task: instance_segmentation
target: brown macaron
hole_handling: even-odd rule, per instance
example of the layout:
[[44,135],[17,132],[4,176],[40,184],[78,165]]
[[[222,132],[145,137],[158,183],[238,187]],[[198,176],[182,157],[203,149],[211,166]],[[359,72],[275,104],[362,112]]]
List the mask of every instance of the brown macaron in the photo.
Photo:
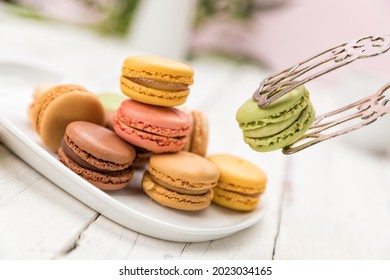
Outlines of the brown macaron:
[[213,196],[213,192],[212,188],[217,184],[219,176],[219,172],[216,166],[206,159],[198,155],[191,153],[182,151],[177,153],[159,154],[155,154],[151,156],[148,171],[144,172],[143,183],[143,188],[146,194],[161,205],[172,208],[189,211],[194,211],[203,209],[210,205]]
[[59,160],[76,173],[97,187],[104,190],[114,190],[126,187],[132,177],[134,172],[131,166],[135,157],[135,151],[134,147],[121,139],[112,131],[104,127],[92,123],[81,121],[77,121],[69,124],[66,129],[61,145],[58,151]]
[[85,121],[101,125],[104,123],[104,110],[102,105],[98,98],[93,94],[89,92],[83,87],[76,85],[59,85],[50,88],[45,92],[39,94],[30,109],[30,118],[34,129],[40,136],[45,146],[49,148],[51,151],[56,152],[60,146],[63,135],[68,124],[74,121]]
[[136,146],[134,146],[136,153],[136,155],[132,165],[133,165],[134,168],[144,168],[149,162],[151,156],[154,153],[146,149]]

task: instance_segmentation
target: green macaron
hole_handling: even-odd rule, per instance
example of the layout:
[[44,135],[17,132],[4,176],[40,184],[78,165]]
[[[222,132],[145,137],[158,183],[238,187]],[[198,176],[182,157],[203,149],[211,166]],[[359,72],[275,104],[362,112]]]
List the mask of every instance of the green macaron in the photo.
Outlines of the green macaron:
[[119,94],[107,92],[101,92],[103,93],[98,93],[97,95],[102,104],[104,109],[108,112],[112,111],[116,111],[119,107],[122,101],[126,100],[124,99],[128,99],[126,96]]
[[237,111],[236,118],[243,133],[244,140],[254,151],[264,152],[276,150],[288,146],[297,140],[309,129],[315,118],[315,111],[309,99],[309,93],[304,86],[300,86],[289,92],[274,102],[264,107],[259,107],[257,102],[251,98],[244,103]]

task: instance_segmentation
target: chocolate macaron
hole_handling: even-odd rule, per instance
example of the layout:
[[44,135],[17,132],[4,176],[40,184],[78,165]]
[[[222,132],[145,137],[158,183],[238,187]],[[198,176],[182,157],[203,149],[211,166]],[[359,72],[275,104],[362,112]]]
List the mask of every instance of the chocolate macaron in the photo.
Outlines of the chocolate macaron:
[[62,140],[61,145],[58,151],[58,157],[60,161],[73,171],[97,187],[103,190],[114,190],[126,187],[133,176],[134,172],[132,166],[135,155],[135,150],[133,146],[124,141],[112,131],[102,126],[87,122],[77,121],[69,124],[66,128],[65,134]]

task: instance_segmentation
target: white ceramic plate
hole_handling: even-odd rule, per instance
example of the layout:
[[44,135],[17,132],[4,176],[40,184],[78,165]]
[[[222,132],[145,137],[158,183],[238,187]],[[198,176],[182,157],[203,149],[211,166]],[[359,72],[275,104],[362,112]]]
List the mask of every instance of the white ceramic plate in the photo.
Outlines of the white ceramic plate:
[[260,206],[254,211],[247,213],[235,212],[212,204],[209,208],[196,212],[188,212],[171,209],[162,206],[149,199],[143,192],[140,183],[143,171],[137,171],[128,188],[119,191],[105,192],[98,189],[74,173],[57,160],[56,156],[43,147],[40,140],[31,127],[27,115],[27,108],[31,98],[31,91],[23,91],[14,96],[5,96],[1,93],[0,99],[0,136],[3,143],[31,166],[58,186],[101,214],[122,225],[137,232],[162,239],[183,242],[198,242],[216,239],[227,236],[249,227],[258,222],[262,218],[264,210]]

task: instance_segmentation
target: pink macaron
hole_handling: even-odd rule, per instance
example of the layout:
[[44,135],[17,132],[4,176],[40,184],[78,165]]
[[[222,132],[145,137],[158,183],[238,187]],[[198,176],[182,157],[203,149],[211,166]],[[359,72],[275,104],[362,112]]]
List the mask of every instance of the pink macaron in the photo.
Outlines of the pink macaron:
[[128,142],[139,147],[146,149],[155,153],[174,152],[180,151],[185,145],[191,130],[191,121],[188,115],[179,109],[171,107],[163,107],[141,103],[130,99],[122,102],[115,114],[113,120],[114,131],[123,139]]

